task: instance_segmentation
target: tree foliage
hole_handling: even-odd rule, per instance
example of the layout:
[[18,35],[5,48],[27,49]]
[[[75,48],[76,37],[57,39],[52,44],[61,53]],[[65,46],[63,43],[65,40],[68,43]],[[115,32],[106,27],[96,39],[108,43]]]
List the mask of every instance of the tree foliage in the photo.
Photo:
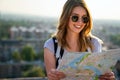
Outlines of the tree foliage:
[[25,46],[24,46],[21,52],[21,56],[22,60],[29,61],[34,61],[35,59],[35,52],[33,48],[31,46],[27,45]]
[[17,51],[16,51],[12,53],[12,57],[13,61],[17,62],[21,61],[21,57],[19,52]]
[[43,49],[42,51],[36,54],[36,60],[39,60],[44,61],[44,54]]
[[24,72],[23,75],[25,77],[45,77],[45,73],[41,67],[33,67],[33,68],[29,70]]
[[110,35],[110,41],[115,45],[116,45],[120,46],[120,34],[115,34],[117,35]]

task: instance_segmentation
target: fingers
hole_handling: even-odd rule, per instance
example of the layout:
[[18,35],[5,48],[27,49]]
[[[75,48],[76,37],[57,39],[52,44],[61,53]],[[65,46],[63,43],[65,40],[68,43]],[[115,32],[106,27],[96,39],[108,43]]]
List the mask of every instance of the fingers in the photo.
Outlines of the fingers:
[[60,80],[56,73],[55,69],[51,69],[51,70],[48,74],[48,76],[49,80]]
[[66,76],[63,72],[57,71],[56,72],[56,73],[60,79],[67,77]]
[[49,80],[60,80],[58,76],[56,74],[48,73],[48,76]]
[[111,73],[105,73],[105,74],[100,76],[99,79],[102,80],[115,80],[115,77],[113,72],[109,72]]
[[109,77],[110,76],[114,76],[114,73],[112,72],[108,73],[105,73],[105,75]]
[[113,76],[109,77],[103,76],[105,77],[99,77],[99,80],[115,80],[115,77]]
[[49,80],[59,80],[63,78],[65,78],[65,74],[64,73],[54,69],[50,69],[52,70],[47,74],[49,75],[47,75]]

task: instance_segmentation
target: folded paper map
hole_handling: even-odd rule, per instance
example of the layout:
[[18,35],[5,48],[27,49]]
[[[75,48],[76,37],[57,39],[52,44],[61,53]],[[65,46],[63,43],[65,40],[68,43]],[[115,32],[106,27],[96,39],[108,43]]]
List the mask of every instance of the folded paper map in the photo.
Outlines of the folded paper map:
[[68,53],[64,54],[64,55],[62,59],[58,68],[58,70],[62,71],[66,74],[66,78],[62,80],[97,80],[97,76],[98,76],[105,73],[105,72],[109,72],[113,70],[115,65],[118,59],[119,61],[120,57],[120,49],[114,49],[112,50],[105,51],[101,53],[94,53],[84,52]]

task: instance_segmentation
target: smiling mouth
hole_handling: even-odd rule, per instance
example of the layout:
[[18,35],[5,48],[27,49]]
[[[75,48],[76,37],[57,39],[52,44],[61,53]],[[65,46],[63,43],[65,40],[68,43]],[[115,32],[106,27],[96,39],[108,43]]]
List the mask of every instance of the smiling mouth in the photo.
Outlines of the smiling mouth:
[[77,28],[81,28],[81,26],[74,26]]

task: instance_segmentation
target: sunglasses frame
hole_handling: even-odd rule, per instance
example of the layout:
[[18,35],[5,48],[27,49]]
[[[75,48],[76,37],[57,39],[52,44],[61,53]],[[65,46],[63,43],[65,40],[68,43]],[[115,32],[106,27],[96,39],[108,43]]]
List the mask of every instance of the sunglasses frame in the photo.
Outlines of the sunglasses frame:
[[80,19],[81,19],[82,22],[84,23],[88,23],[89,21],[89,17],[87,16],[83,16],[80,18],[79,18],[80,17],[76,15],[72,15],[71,18],[72,21],[74,22],[78,22],[79,20]]

